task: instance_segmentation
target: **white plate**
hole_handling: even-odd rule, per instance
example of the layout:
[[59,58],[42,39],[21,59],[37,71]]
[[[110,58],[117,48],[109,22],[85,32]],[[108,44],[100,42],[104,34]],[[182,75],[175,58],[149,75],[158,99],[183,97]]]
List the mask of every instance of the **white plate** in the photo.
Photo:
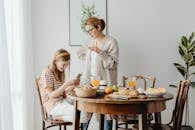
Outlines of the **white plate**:
[[127,100],[131,98],[137,98],[139,96],[135,96],[125,95],[119,95],[115,94],[111,93],[113,94],[108,94],[108,97],[113,98],[122,99]]
[[166,94],[166,92],[162,93],[162,92],[157,93],[155,92],[156,93],[152,92],[154,93],[150,92],[143,92],[149,97],[161,97]]
[[131,97],[130,96],[126,96],[113,94],[109,94],[108,97],[112,98],[121,99],[127,100]]

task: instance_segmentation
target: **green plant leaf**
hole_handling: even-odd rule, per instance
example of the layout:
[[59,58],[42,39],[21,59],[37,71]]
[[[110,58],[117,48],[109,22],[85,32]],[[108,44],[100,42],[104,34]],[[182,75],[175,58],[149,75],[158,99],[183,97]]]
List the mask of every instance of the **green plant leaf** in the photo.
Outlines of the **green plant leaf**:
[[177,88],[177,86],[172,84],[170,85],[168,86],[170,87]]
[[187,45],[188,41],[186,36],[182,36],[181,39],[181,44],[185,47],[187,48]]
[[183,57],[186,53],[187,55],[187,49],[184,45],[180,44],[178,50],[178,51],[182,51],[183,53],[184,54],[180,56]]
[[190,36],[189,38],[189,42],[193,42],[192,41],[195,37],[195,32],[193,32]]
[[191,75],[195,75],[195,72],[191,73],[189,74]]
[[[195,40],[191,42],[193,45],[195,44]],[[195,49],[195,48],[194,47],[194,49]]]
[[195,49],[195,41],[191,43],[188,47],[188,52],[193,53]]
[[195,32],[194,32],[192,34],[195,38]]
[[195,82],[191,82],[191,87],[195,88]]
[[183,58],[186,64],[187,63],[192,62],[193,58],[193,57],[189,52],[187,55],[186,53],[183,57]]
[[94,2],[90,9],[91,10],[95,10],[95,5]]
[[177,63],[173,63],[177,69],[181,74],[184,78],[185,74],[186,71],[184,70],[186,70],[185,67]]
[[185,52],[185,50],[180,46],[179,45],[178,50],[179,52],[182,57],[184,56]]
[[192,60],[189,64],[190,67],[195,66],[195,59],[193,57],[193,62]]

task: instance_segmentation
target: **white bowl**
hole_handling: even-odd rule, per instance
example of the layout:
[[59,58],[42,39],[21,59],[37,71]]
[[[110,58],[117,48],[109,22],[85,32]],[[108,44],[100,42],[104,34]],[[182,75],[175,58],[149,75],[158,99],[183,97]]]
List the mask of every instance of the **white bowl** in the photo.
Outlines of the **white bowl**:
[[149,97],[161,97],[167,93],[165,92],[157,92],[159,93],[155,92],[149,92],[145,91],[144,93]]
[[166,89],[162,87],[157,87],[159,88],[149,88],[144,92],[147,96],[152,97],[162,97],[165,93],[166,95]]
[[77,87],[74,89],[75,91],[76,96],[81,97],[95,97],[96,95],[97,89],[96,88],[84,89],[81,87]]

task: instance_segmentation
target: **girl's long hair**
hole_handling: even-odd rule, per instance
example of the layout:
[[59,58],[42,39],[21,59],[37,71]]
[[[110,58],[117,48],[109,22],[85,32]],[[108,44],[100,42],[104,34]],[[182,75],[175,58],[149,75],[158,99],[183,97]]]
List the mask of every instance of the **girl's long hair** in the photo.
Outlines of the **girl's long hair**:
[[[49,69],[53,72],[55,77],[57,81],[64,82],[65,80],[65,73],[64,71],[62,72],[59,71],[56,66],[55,61],[59,60],[66,61],[70,61],[70,53],[64,49],[60,49],[55,52],[52,60],[48,67],[49,67]],[[68,66],[68,74],[70,71],[70,63]]]

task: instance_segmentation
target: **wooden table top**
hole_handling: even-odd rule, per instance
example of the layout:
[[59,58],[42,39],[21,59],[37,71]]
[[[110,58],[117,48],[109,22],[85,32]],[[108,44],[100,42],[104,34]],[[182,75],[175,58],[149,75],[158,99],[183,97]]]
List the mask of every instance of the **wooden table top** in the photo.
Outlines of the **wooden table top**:
[[127,100],[115,98],[111,98],[107,96],[109,95],[100,94],[99,96],[97,93],[96,97],[83,98],[81,97],[76,96],[75,93],[70,93],[72,94],[68,94],[67,97],[69,99],[81,101],[88,102],[99,103],[114,104],[128,104],[141,103],[139,102],[146,103],[156,101],[165,101],[173,99],[173,94],[169,93],[167,93],[161,97],[155,97],[139,98],[142,96],[139,96],[135,98],[130,98]]

